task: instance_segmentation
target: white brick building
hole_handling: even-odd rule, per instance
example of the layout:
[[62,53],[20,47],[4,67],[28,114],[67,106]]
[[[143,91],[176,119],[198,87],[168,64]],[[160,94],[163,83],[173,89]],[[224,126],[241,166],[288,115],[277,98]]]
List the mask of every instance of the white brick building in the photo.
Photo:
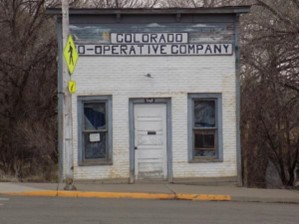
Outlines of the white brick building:
[[[249,7],[225,7],[227,8],[171,9],[154,9],[149,10],[131,9],[116,10],[112,9],[103,9],[91,10],[83,9],[70,11],[70,32],[74,38],[79,55],[79,59],[72,77],[76,81],[77,91],[72,96],[72,108],[73,114],[72,133],[73,153],[61,149],[64,176],[68,167],[66,163],[67,157],[71,155],[72,173],[74,180],[106,180],[133,182],[140,180],[192,181],[209,179],[213,181],[228,180],[236,181],[240,174],[239,113],[238,54],[239,14],[248,12]],[[58,19],[59,40],[61,40],[61,23]],[[60,14],[58,10],[50,8],[49,13]],[[60,66],[59,79],[62,80],[62,70]],[[60,53],[60,64],[63,59]],[[61,147],[64,140],[60,139]]]

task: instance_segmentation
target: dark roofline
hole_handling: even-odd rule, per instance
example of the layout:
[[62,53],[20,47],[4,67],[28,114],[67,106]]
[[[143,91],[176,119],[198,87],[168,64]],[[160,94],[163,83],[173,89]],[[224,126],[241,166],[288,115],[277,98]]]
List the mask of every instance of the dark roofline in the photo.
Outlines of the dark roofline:
[[[235,14],[250,13],[250,6],[229,6],[225,7],[205,8],[204,7],[198,8],[154,8],[150,9],[146,8],[79,8],[81,9],[70,8],[69,11],[70,16],[83,15],[87,15],[120,14],[142,15],[147,14],[165,14],[163,15],[172,14]],[[61,15],[61,8],[47,8],[47,14],[54,15]]]

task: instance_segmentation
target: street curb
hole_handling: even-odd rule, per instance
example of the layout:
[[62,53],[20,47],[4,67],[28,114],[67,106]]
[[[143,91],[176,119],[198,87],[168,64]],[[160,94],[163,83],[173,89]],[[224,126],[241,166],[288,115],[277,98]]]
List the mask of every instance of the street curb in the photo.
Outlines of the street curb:
[[192,200],[209,201],[231,201],[232,199],[230,195],[220,195],[202,194],[183,194],[177,193],[179,194],[175,194],[175,199],[184,200]]
[[52,197],[60,197],[83,198],[117,198],[140,199],[148,199],[171,200],[184,200],[205,201],[231,201],[232,199],[230,195],[221,195],[199,194],[179,194],[170,193],[172,194],[166,193],[140,193],[132,192],[134,193],[124,192],[94,192],[72,191],[30,191],[26,192],[12,192],[4,193],[4,195],[13,196],[29,196]]
[[251,202],[268,203],[277,203],[294,204],[299,204],[299,198],[297,199],[283,198],[272,198],[250,197],[241,197],[235,196],[237,197],[232,197],[232,200],[230,201],[241,202]]

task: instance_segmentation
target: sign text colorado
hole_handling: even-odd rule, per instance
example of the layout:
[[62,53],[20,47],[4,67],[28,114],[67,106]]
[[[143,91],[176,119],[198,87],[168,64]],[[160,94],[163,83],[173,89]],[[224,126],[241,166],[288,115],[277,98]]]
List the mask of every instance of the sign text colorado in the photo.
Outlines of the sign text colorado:
[[77,44],[78,53],[81,55],[106,56],[156,56],[179,55],[230,55],[233,53],[233,49],[232,44],[225,44],[221,43],[217,44],[210,44],[188,43],[188,33],[111,33],[110,40],[110,44],[88,45]]

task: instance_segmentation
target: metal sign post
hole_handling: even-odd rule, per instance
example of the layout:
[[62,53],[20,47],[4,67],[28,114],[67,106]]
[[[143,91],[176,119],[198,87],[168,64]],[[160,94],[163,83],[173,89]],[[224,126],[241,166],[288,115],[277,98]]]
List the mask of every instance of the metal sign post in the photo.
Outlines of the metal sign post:
[[[73,183],[73,152],[72,137],[73,139],[72,132],[72,98],[71,94],[68,89],[69,82],[71,78],[67,67],[67,63],[63,62],[63,90],[64,94],[63,113],[63,150],[64,160],[63,158],[64,164],[64,177],[66,185],[64,190],[75,190]],[[68,0],[62,0],[62,30],[63,48],[64,50],[67,44],[67,39],[69,35],[69,4]]]

